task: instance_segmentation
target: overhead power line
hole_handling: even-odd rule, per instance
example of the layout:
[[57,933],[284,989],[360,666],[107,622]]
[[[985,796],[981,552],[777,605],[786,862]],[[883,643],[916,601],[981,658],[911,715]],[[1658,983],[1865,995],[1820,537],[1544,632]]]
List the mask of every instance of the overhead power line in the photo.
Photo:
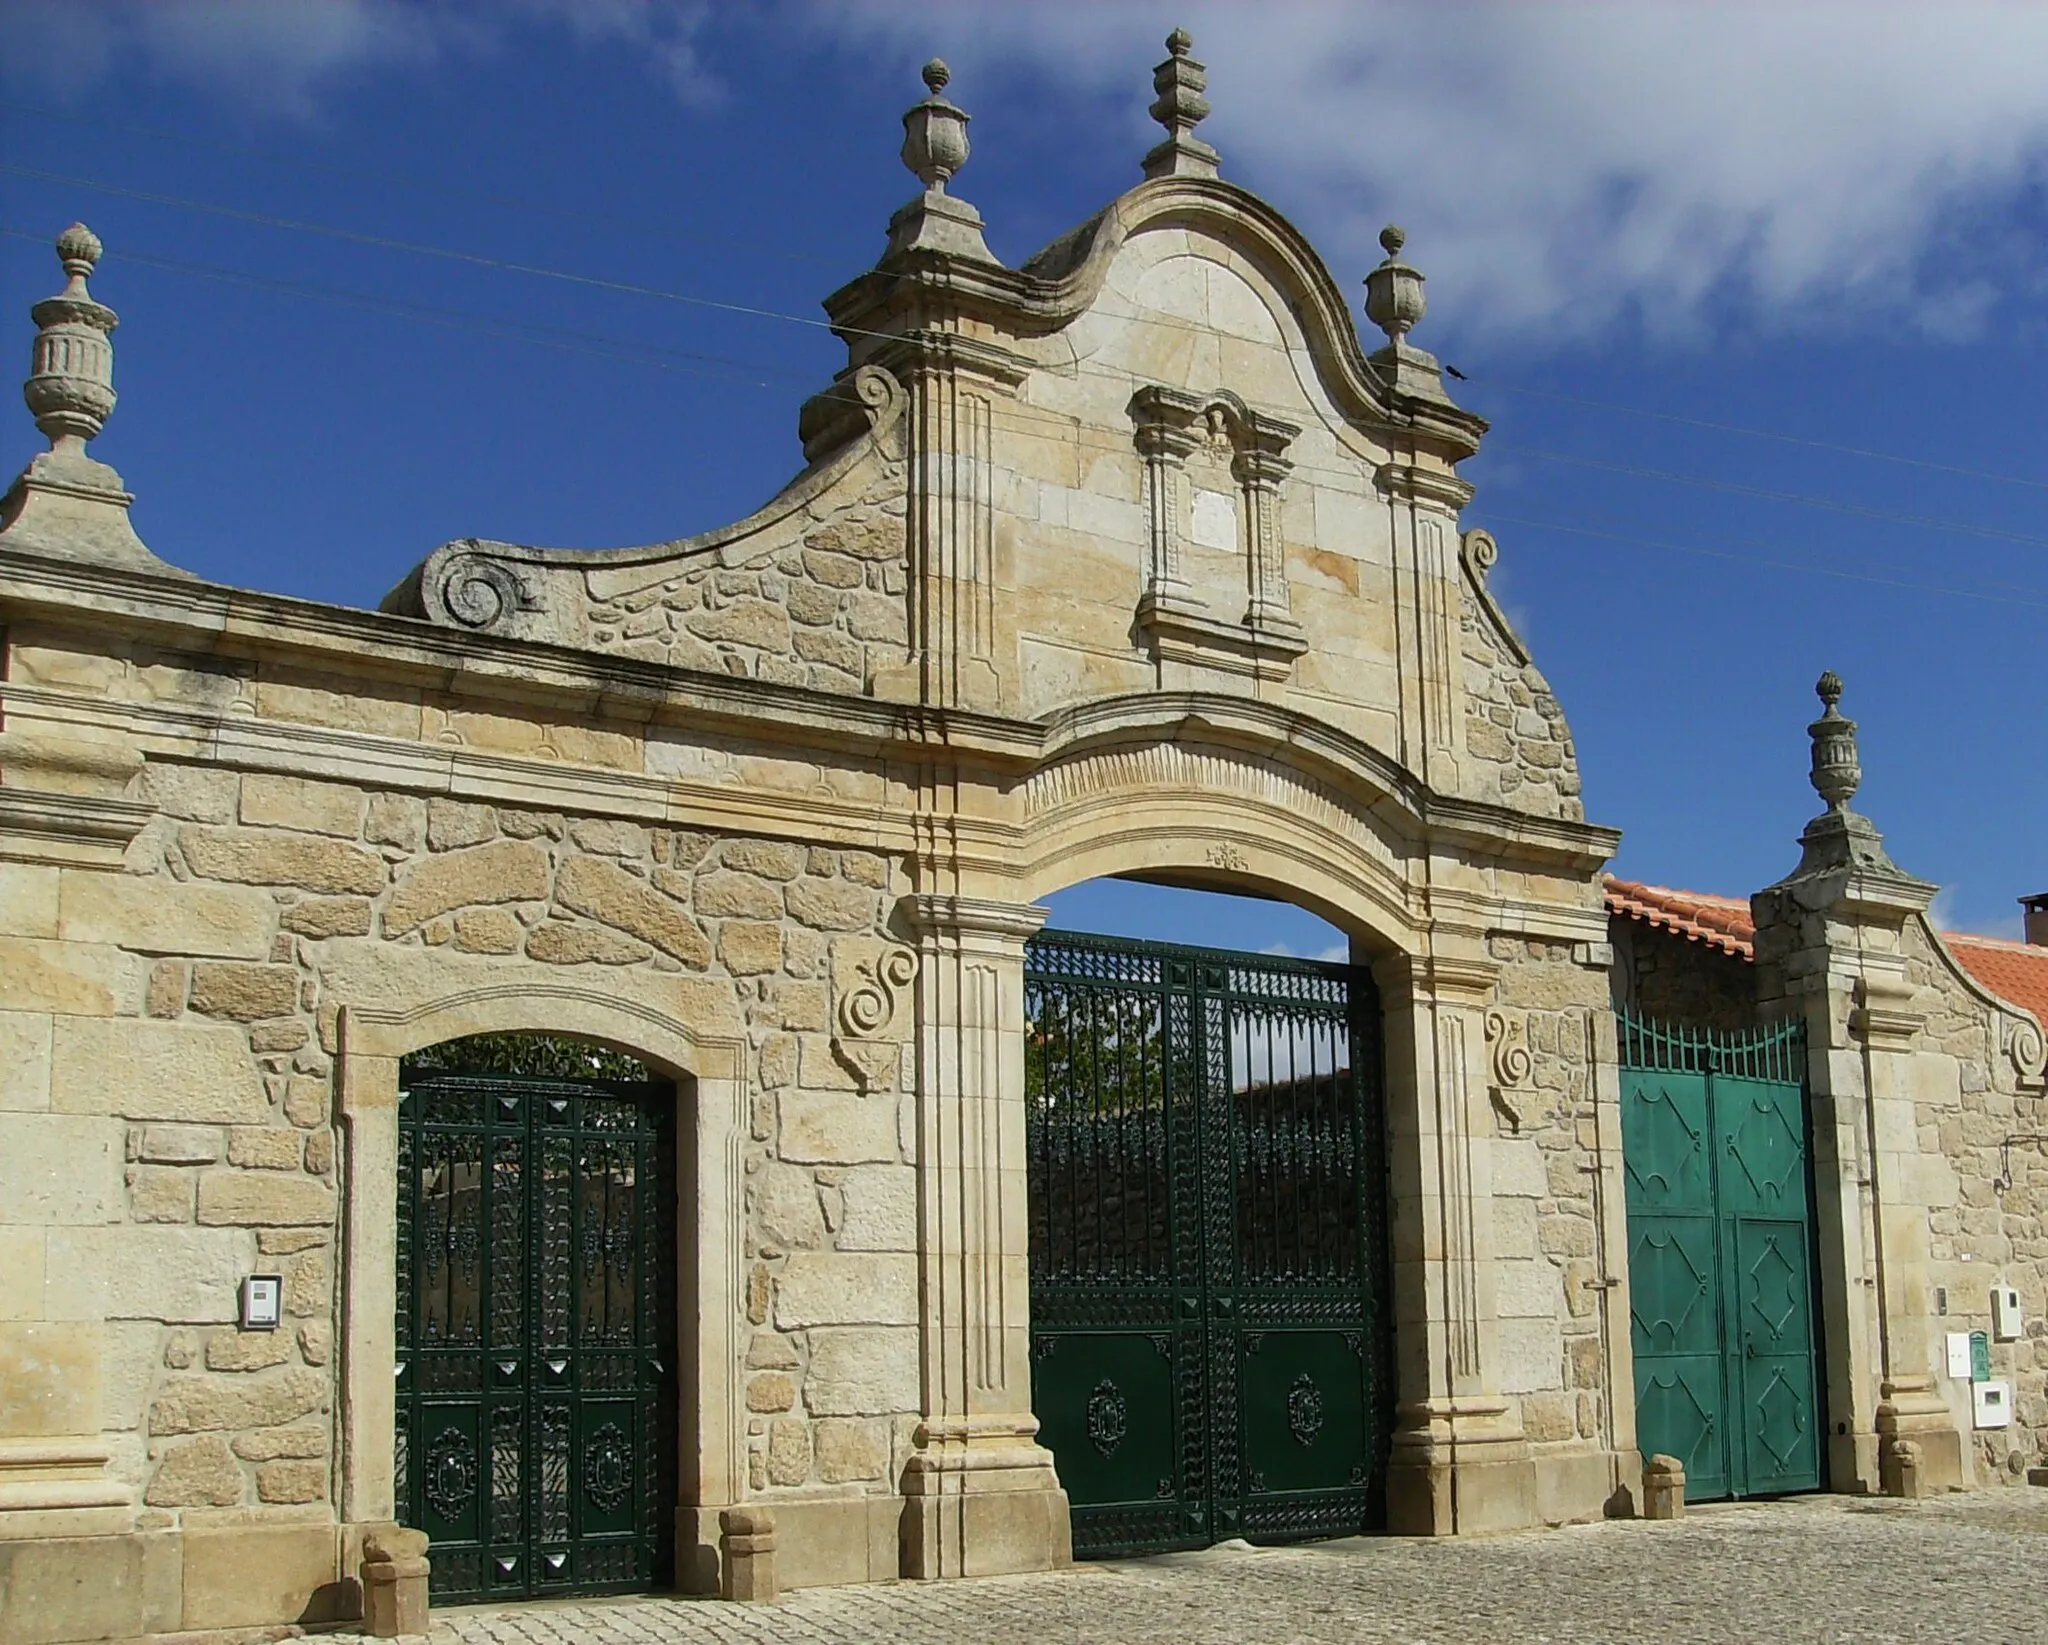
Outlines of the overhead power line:
[[[134,254],[116,252],[117,257],[143,265],[359,307],[510,340],[534,342],[549,347],[593,350],[609,357],[702,376],[726,375],[701,370],[701,363],[729,364],[749,370],[748,362],[487,317]],[[811,329],[835,329],[825,320],[596,277],[388,237],[0,164],[0,172],[380,247],[802,325]],[[2030,546],[2048,546],[2048,539],[1942,518],[1899,513],[1841,501],[1527,447],[1495,439],[1489,448],[1598,470],[1727,492],[1760,500],[1831,510],[1881,522],[1942,530]],[[2004,599],[2008,596],[1785,562],[1757,561],[1750,557],[1545,522],[1519,522],[1738,561],[1979,599]],[[1128,447],[1066,416],[1012,403],[997,411],[997,420],[1022,429],[1034,424],[1078,445],[1126,455]],[[1356,472],[1300,463],[1295,471],[1356,480]],[[43,237],[9,227],[8,236],[38,242]],[[774,386],[763,377],[730,379],[763,388]],[[1153,323],[1196,330],[1184,323],[1161,319]]]
[[1487,519],[1533,529],[1563,533],[1621,544],[1653,548],[1765,568],[1802,573],[1917,592],[1933,593],[2002,605],[2048,610],[2048,599],[2015,598],[2011,593],[1968,589],[1784,560],[1766,559],[1700,546],[1487,510]]
[[1771,430],[1609,402],[1560,392],[1495,382],[1484,384],[1507,394],[1547,400],[1702,429],[1883,462],[1992,483],[2048,490],[2048,480],[2010,475]]
[[49,109],[0,98],[0,110],[213,152],[253,158],[269,164],[368,184],[444,195],[498,208],[599,226],[631,229],[638,233],[692,243],[722,245],[818,267],[839,267],[831,260],[753,240],[696,227],[679,228],[619,214],[581,210],[467,187],[444,179],[334,165],[279,152],[272,148],[199,137],[190,134],[110,121],[98,114],[88,115]]

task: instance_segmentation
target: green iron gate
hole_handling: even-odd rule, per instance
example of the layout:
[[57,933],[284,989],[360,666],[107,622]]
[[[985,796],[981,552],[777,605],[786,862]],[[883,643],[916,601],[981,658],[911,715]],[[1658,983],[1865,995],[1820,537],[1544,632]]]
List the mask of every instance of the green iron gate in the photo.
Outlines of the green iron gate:
[[1642,1454],[1669,1453],[1684,1463],[1690,1500],[1817,1490],[1821,1483],[1822,1424],[1815,1353],[1814,1268],[1802,1028],[1796,1021],[1744,1033],[1655,1024],[1623,1013],[1620,1019],[1622,1109],[1638,1440]]
[[1230,1537],[1270,1540],[1354,1533],[1380,1524],[1391,1406],[1377,998],[1367,973],[1344,966],[1048,932],[1027,948],[1027,1108],[1034,1405],[1071,1502],[1076,1553],[1097,1556],[1199,1546]]
[[674,1091],[627,1057],[543,1036],[495,1036],[448,1043],[406,1060],[400,1072],[396,1478],[401,1518],[430,1534],[433,1597],[459,1601],[667,1586],[672,1565],[676,1403]]

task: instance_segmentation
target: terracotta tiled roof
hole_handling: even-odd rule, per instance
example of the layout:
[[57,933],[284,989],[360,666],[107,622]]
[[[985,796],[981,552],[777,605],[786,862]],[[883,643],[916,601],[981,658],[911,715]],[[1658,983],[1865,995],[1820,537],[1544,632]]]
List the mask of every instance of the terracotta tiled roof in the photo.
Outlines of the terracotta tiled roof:
[[2029,1010],[2048,1023],[2048,947],[1964,933],[1943,933],[1943,939],[1955,959],[1982,986],[2006,1000]]
[[1603,883],[1609,912],[1619,913],[1727,953],[1753,960],[1754,923],[1747,900],[1654,886],[1607,876]]
[[[1632,882],[1609,876],[1603,882],[1608,910],[1747,960],[1753,960],[1754,923],[1746,900]],[[1980,986],[2048,1022],[2048,947],[1966,933],[1944,932],[1941,938],[1957,961]]]

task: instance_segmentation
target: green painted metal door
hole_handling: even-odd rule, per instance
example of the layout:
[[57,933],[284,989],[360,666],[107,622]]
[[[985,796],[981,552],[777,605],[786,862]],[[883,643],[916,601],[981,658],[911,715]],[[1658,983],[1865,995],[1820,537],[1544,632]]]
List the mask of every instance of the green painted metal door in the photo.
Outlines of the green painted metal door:
[[397,1486],[402,1520],[430,1534],[433,1597],[454,1601],[666,1587],[672,1567],[676,1397],[673,1090],[621,1056],[534,1035],[452,1042],[408,1060],[401,1073],[397,1287]]
[[1027,959],[1027,1113],[1034,1405],[1073,1506],[1075,1549],[1085,1556],[1197,1546],[1235,1536],[1267,1541],[1355,1532],[1380,1523],[1390,1400],[1385,1270],[1383,1117],[1378,1082],[1377,1001],[1368,976],[1348,967],[1050,933],[1032,942]]
[[1813,1305],[1814,1281],[1802,1037],[1796,1023],[1739,1035],[1654,1024],[1624,1016],[1621,1022],[1623,1135],[1626,1170],[1632,1338],[1640,1451],[1675,1455],[1686,1465],[1688,1498],[1698,1500],[1815,1490],[1821,1485],[1821,1421]]

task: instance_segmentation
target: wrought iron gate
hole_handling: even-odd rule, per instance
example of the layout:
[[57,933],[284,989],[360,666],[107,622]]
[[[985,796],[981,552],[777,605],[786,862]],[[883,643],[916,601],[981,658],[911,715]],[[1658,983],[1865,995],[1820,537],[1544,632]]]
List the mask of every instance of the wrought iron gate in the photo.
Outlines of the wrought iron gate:
[[1821,1419],[1814,1333],[1814,1243],[1808,1163],[1803,1030],[1796,1021],[1738,1034],[1654,1023],[1623,1014],[1620,1023],[1631,1317],[1640,1449],[1677,1456],[1685,1465],[1688,1497],[1695,1500],[1817,1490],[1821,1483]]
[[1380,1523],[1391,1398],[1385,1252],[1385,1173],[1376,994],[1366,973],[1344,966],[1048,932],[1027,949],[1027,1108],[1034,1405],[1071,1501],[1076,1553],[1100,1555],[1200,1546],[1231,1536],[1270,1540],[1352,1533]]
[[667,1586],[672,1568],[676,1397],[673,1089],[624,1056],[541,1036],[494,1036],[441,1045],[406,1061],[401,1070],[397,1268],[397,1485],[401,1518],[431,1536],[432,1593],[447,1601]]

